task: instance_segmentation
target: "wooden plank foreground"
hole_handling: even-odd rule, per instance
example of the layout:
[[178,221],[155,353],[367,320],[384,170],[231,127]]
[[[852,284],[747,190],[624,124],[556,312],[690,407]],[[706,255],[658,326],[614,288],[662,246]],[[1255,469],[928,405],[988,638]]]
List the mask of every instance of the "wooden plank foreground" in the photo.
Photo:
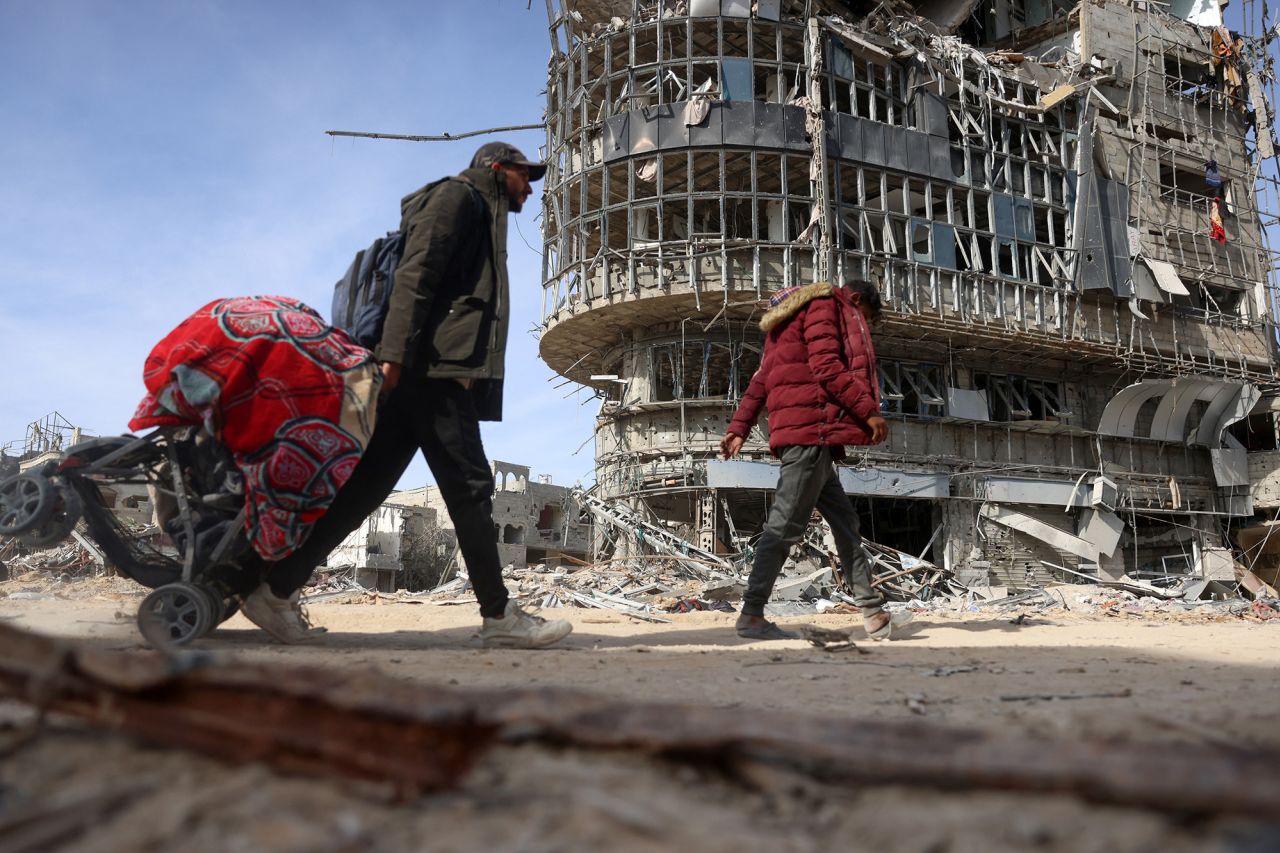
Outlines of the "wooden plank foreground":
[[533,742],[567,748],[640,752],[676,761],[732,767],[738,761],[757,761],[841,785],[897,784],[945,789],[1064,793],[1103,803],[1182,813],[1275,816],[1280,808],[1280,751],[1089,738],[1053,739],[942,726],[926,721],[841,720],[753,709],[620,701],[609,697],[557,688],[482,690],[410,683],[375,672],[236,662],[201,653],[116,652],[0,626],[0,694],[170,747],[196,750],[233,763],[259,761],[288,773],[390,782],[404,797],[454,786],[481,755],[496,745]]

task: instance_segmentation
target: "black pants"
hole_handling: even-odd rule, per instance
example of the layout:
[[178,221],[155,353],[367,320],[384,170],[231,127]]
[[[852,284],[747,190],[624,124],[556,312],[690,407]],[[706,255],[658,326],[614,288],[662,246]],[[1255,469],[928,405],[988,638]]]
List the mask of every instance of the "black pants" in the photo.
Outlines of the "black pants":
[[803,535],[814,509],[818,510],[831,528],[843,574],[853,592],[853,598],[866,615],[882,607],[883,599],[872,587],[870,565],[862,546],[857,515],[839,480],[830,449],[823,446],[793,446],[783,448],[779,454],[782,462],[775,499],[757,547],[743,600],[742,614],[762,615],[789,550]]
[[419,448],[424,455],[449,512],[483,617],[501,617],[509,597],[502,579],[492,513],[494,479],[482,445],[477,414],[471,393],[453,379],[402,379],[380,409],[375,429],[361,461],[300,549],[270,567],[266,579],[275,595],[286,598],[306,583],[316,566],[388,498]]

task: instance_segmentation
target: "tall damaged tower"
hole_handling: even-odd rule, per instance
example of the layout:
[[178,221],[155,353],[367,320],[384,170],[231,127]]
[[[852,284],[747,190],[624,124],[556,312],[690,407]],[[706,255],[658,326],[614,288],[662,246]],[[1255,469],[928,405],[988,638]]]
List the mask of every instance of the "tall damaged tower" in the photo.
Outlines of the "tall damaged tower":
[[[871,539],[979,579],[1019,585],[1082,574],[1231,572],[1230,532],[1280,502],[1261,482],[1276,467],[1275,257],[1265,239],[1277,211],[1269,89],[1274,80],[1264,22],[1231,31],[1216,0],[885,2],[806,0],[547,0],[553,51],[549,71],[542,356],[559,373],[594,389],[601,401],[595,436],[598,495],[627,503],[709,552],[735,551],[761,527],[776,477],[763,429],[750,436],[742,458],[717,461],[717,443],[761,356],[760,301],[777,288],[819,280],[869,279],[879,284],[888,311],[876,339],[889,441],[852,457],[842,475]],[[1245,2],[1242,21],[1264,15]]]

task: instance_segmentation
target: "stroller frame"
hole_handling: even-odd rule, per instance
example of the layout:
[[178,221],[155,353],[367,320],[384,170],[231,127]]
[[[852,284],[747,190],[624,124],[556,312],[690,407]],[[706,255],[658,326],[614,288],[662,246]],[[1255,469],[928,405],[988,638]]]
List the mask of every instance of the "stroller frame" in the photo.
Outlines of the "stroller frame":
[[[200,426],[162,427],[142,436],[125,435],[93,439],[72,446],[61,461],[53,461],[0,482],[0,535],[13,536],[28,547],[47,547],[69,537],[82,517],[88,534],[120,573],[153,590],[139,608],[136,622],[145,640],[158,647],[184,645],[209,633],[238,609],[241,597],[259,583],[266,564],[252,550],[243,532],[247,513],[241,473],[228,452]],[[113,483],[147,484],[163,528],[178,550],[178,559],[146,543],[123,526],[106,504],[99,487]]]

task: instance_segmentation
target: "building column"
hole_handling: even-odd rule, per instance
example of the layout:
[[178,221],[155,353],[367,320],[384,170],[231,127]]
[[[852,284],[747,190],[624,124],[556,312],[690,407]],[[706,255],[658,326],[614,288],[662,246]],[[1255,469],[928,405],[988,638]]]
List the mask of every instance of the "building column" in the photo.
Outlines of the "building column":
[[705,489],[700,492],[698,507],[698,547],[713,554],[718,552],[716,533],[717,523],[717,494],[715,490]]

